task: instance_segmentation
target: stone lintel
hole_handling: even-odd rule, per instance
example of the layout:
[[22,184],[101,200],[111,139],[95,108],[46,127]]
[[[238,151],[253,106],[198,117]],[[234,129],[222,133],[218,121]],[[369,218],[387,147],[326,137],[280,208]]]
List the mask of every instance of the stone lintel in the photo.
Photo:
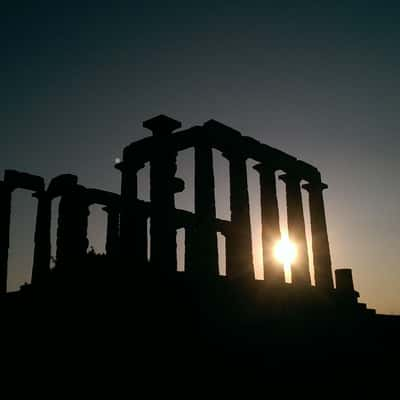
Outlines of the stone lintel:
[[242,152],[241,149],[228,149],[230,150],[225,150],[222,152],[222,156],[226,158],[229,161],[236,161],[234,160],[246,161],[248,157],[248,155]]
[[68,174],[63,174],[57,176],[50,181],[47,191],[48,195],[52,198],[60,196],[66,193],[76,187],[78,183],[78,178],[76,175]]
[[37,192],[44,190],[45,185],[44,184],[44,180],[41,176],[34,175],[27,173],[14,170],[5,170],[4,175],[4,182],[14,189],[20,188]]
[[259,163],[255,165],[252,168],[258,172],[270,172],[274,173],[278,168],[273,166],[273,165],[265,163]]
[[32,192],[32,197],[35,198],[39,199],[48,197],[50,200],[51,198],[46,191],[38,191],[33,193]]
[[286,174],[279,175],[279,179],[286,183],[291,182],[300,182],[303,178],[300,176],[293,173],[284,173]]
[[0,190],[4,190],[3,191],[7,190],[11,192],[13,191],[13,187],[12,187],[7,183],[3,181],[0,181]]
[[218,121],[211,119],[204,123],[203,126],[206,128],[221,132],[222,133],[226,133],[233,136],[240,137],[242,136],[240,132]]
[[304,179],[309,180],[320,180],[320,173],[318,169],[314,166],[308,163],[298,159],[296,161],[296,168],[299,172],[300,175],[304,177]]
[[92,188],[85,188],[89,205],[96,204],[100,205],[109,206],[113,208],[118,208],[120,205],[121,197],[119,194],[112,192],[100,189]]
[[121,172],[126,170],[131,169],[135,171],[139,171],[140,169],[144,168],[145,164],[146,163],[141,160],[134,160],[126,159],[122,161],[115,164],[114,167],[120,171],[122,171]]

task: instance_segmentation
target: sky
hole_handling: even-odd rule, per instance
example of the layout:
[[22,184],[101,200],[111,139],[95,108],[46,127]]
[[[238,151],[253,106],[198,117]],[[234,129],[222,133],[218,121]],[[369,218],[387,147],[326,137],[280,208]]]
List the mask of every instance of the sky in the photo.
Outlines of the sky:
[[[261,141],[315,165],[330,188],[324,193],[333,266],[352,268],[355,286],[361,295],[360,300],[381,313],[400,314],[400,271],[398,250],[400,242],[399,120],[400,78],[399,28],[400,5],[386,1],[285,2],[251,1],[186,2],[162,1],[98,2],[88,3],[34,1],[2,6],[0,17],[0,97],[0,170],[15,169],[43,176],[47,181],[61,173],[77,174],[82,185],[120,192],[120,175],[113,165],[126,145],[149,134],[142,127],[142,121],[162,113],[181,121],[184,128],[215,119]],[[9,289],[16,290],[30,275],[35,205],[30,193],[18,190],[14,194],[10,255]],[[92,209],[90,237],[96,248],[101,246],[105,220],[100,208]],[[190,152],[181,157],[180,172],[186,177],[191,177]],[[217,180],[224,182],[224,162],[216,160]],[[257,189],[254,175],[249,172],[250,190],[253,204]],[[184,205],[190,203],[192,194],[189,188],[177,201]],[[224,204],[226,193],[218,197],[218,204]],[[252,213],[254,229],[258,228]]]

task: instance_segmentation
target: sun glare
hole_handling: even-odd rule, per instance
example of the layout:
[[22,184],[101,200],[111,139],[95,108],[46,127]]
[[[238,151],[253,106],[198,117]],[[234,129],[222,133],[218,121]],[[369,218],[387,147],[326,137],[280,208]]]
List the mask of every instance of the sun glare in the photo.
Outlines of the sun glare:
[[296,246],[290,241],[288,237],[282,237],[282,239],[276,244],[274,253],[277,260],[286,266],[290,266],[291,263],[295,260],[297,253]]

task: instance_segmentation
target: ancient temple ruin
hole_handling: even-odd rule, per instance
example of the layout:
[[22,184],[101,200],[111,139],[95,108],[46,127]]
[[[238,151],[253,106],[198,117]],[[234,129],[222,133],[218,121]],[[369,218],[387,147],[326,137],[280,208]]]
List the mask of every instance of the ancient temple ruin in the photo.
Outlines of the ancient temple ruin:
[[[0,185],[0,308],[17,300],[20,312],[38,297],[46,300],[78,298],[75,286],[84,281],[82,292],[103,296],[108,304],[118,291],[137,297],[128,304],[136,304],[136,310],[147,309],[150,315],[172,314],[173,307],[165,308],[165,303],[179,294],[179,301],[174,299],[174,307],[184,307],[185,321],[190,314],[196,326],[194,307],[201,309],[200,318],[214,316],[213,320],[225,333],[238,330],[247,321],[247,326],[258,324],[257,331],[248,328],[255,343],[273,332],[277,319],[281,327],[303,318],[313,325],[313,334],[325,327],[321,336],[331,334],[331,327],[345,326],[344,332],[355,321],[375,324],[379,317],[374,311],[359,303],[350,269],[337,269],[333,277],[323,194],[327,187],[316,167],[258,141],[214,120],[183,130],[179,122],[162,114],[142,123],[152,135],[132,143],[123,150],[123,159],[115,166],[121,172],[121,193],[113,193],[80,185],[76,176],[68,174],[57,176],[46,185],[41,177],[7,169]],[[32,192],[37,201],[37,211],[31,281],[17,292],[7,293],[8,255],[12,193],[18,187]],[[264,280],[256,280],[254,273],[248,183],[246,163],[250,158],[258,163],[253,167],[259,174]],[[297,245],[298,255],[292,266],[292,283],[285,283],[283,267],[273,255],[273,248],[281,236],[276,176],[285,183],[288,236]],[[106,250],[103,268],[85,269],[89,262],[87,233],[89,206],[100,203],[107,214]],[[194,149],[194,212],[176,209],[175,194],[185,189],[185,182],[177,176],[177,154],[187,149]],[[214,148],[223,154],[229,164],[230,220],[217,219],[213,157]],[[302,196],[302,189],[308,192],[314,278],[315,286],[311,279]],[[56,253],[56,265],[51,269],[51,204],[56,197],[60,198],[58,213]],[[150,202],[138,198],[138,174],[147,162],[150,166]],[[185,230],[184,272],[177,272],[177,229]],[[218,270],[219,254],[217,234],[224,235],[226,243],[226,275],[221,276]],[[288,329],[280,328],[275,339],[294,329],[292,325]],[[99,284],[106,290],[95,292]]]
[[[161,115],[144,122],[143,126],[151,131],[152,135],[129,145],[124,149],[122,161],[115,166],[121,171],[121,194],[84,187],[78,184],[78,177],[68,174],[57,176],[46,187],[43,178],[25,173],[7,170],[1,183],[2,214],[0,260],[0,291],[6,293],[9,232],[12,192],[16,188],[29,189],[37,200],[37,211],[32,278],[33,285],[50,273],[50,246],[51,201],[60,196],[57,241],[57,268],[72,268],[80,263],[88,249],[87,228],[90,204],[102,204],[108,216],[106,251],[108,256],[117,260],[121,258],[135,269],[150,269],[164,273],[177,271],[176,232],[178,228],[185,228],[185,273],[211,277],[218,276],[217,232],[226,237],[226,279],[254,279],[246,163],[249,158],[259,162],[254,168],[259,174],[261,196],[264,281],[266,288],[284,284],[283,268],[273,256],[273,247],[281,237],[276,184],[276,171],[283,172],[278,177],[286,184],[287,213],[289,238],[298,246],[298,256],[292,268],[292,286],[311,287],[311,282],[303,208],[301,193],[302,189],[308,191],[312,236],[312,246],[316,288],[334,291],[331,261],[323,197],[323,190],[327,188],[317,168],[292,156],[241,134],[237,131],[214,120],[180,131],[181,123],[166,116]],[[185,189],[184,181],[175,176],[177,153],[193,147],[195,156],[195,213],[176,209],[173,195]],[[230,206],[231,221],[216,219],[213,161],[212,149],[218,149],[229,162]],[[137,174],[148,161],[150,165],[151,198],[149,204],[138,199]],[[352,287],[349,271],[338,269],[337,290]],[[147,232],[147,219],[150,219],[150,244]],[[147,256],[148,245],[151,250],[150,260]]]

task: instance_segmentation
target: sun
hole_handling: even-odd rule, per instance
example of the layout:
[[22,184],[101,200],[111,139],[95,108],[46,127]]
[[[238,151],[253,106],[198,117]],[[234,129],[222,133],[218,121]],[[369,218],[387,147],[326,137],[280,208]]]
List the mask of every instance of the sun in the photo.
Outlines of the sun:
[[290,241],[288,237],[282,237],[282,239],[278,241],[276,245],[274,250],[274,254],[277,260],[286,266],[289,266],[295,259],[297,254],[297,250],[295,245],[294,243]]

